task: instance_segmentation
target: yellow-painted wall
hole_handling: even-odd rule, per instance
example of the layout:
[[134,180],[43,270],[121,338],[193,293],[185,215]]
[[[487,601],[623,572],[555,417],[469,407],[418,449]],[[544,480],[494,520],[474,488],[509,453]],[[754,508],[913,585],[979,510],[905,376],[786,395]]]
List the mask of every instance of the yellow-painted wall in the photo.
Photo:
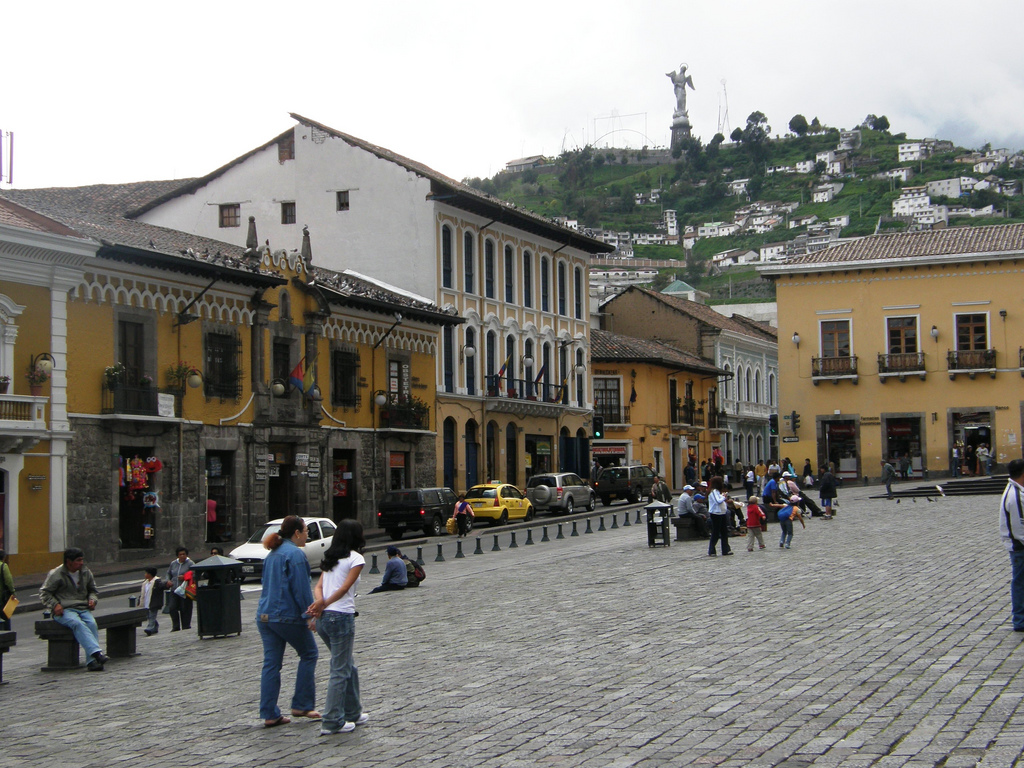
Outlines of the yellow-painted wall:
[[[949,471],[953,410],[992,410],[992,440],[1000,464],[1021,456],[1022,390],[1020,349],[1024,340],[1024,309],[1019,288],[1024,276],[1024,262],[973,263],[959,265],[910,267],[784,276],[777,280],[779,320],[779,405],[781,438],[794,436],[787,418],[795,409],[800,415],[799,442],[780,443],[780,452],[795,459],[809,457],[817,465],[822,419],[853,419],[859,424],[859,474],[878,478],[887,443],[883,429],[885,420],[898,414],[923,414],[922,451],[925,469],[942,473]],[[995,378],[986,374],[949,376],[946,353],[957,348],[954,317],[957,313],[988,314],[988,346],[997,352]],[[925,353],[925,379],[912,375],[880,381],[878,355],[887,351],[886,317],[917,316],[919,350]],[[819,325],[822,321],[850,320],[852,354],[857,356],[858,383],[847,380],[812,382],[812,356],[821,356]],[[799,349],[792,341],[794,332],[800,335]],[[933,326],[938,330],[937,340],[930,335]]]

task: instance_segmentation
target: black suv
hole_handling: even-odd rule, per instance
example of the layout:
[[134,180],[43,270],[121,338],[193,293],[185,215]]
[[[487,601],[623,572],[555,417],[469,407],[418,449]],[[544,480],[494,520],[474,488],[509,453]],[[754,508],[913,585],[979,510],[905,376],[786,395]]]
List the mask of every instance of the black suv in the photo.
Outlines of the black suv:
[[422,530],[426,536],[437,536],[445,531],[445,522],[453,513],[457,498],[454,492],[448,488],[395,489],[387,492],[378,504],[377,521],[379,527],[384,529],[393,540],[400,540],[407,529]]
[[603,505],[608,506],[613,499],[627,499],[630,503],[635,503],[646,497],[650,497],[654,479],[656,475],[649,467],[640,465],[627,467],[606,467],[598,475],[594,483],[594,488]]

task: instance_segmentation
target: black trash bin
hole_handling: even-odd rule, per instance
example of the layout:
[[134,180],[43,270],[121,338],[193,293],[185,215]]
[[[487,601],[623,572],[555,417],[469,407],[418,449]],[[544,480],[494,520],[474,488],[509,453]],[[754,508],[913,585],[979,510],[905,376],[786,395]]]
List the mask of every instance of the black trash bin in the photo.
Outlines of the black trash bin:
[[200,637],[220,637],[232,634],[241,635],[241,612],[240,608],[242,569],[242,563],[232,558],[214,555],[196,564],[193,568],[197,586],[196,602],[197,602],[198,633]]
[[672,506],[660,501],[654,501],[645,507],[647,518],[647,530],[649,547],[660,546],[670,546],[670,536],[669,529]]

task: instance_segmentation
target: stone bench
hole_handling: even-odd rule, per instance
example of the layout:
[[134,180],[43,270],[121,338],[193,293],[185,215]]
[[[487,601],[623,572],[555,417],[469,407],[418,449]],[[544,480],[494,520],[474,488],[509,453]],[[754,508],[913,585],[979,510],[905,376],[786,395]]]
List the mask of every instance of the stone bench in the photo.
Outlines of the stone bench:
[[675,541],[679,542],[689,540],[701,540],[709,538],[704,533],[695,529],[694,525],[695,519],[688,516],[686,517],[673,517],[671,521],[676,530],[676,536]]
[[0,634],[0,684],[3,684],[3,655],[10,650],[10,648],[16,645],[16,632],[12,631],[2,631]]
[[[148,621],[148,610],[143,607],[124,610],[107,609],[95,611],[93,615],[100,630],[106,630],[107,635],[106,654],[112,658],[125,658],[137,655],[136,646],[136,630]],[[48,641],[47,665],[41,668],[44,671],[75,669],[80,667],[80,647],[71,630],[51,618],[35,621],[35,634],[41,639]]]

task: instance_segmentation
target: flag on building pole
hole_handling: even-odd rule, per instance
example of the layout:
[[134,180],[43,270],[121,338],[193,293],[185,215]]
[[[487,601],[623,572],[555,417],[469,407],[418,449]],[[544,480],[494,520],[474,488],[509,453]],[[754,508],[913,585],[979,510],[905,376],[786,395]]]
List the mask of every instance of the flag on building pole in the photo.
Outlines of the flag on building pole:
[[635,404],[637,397],[637,393],[635,389],[635,386],[631,386],[630,405]]
[[499,379],[504,376],[508,366],[511,360],[512,355],[510,354],[503,363],[497,375]]
[[289,379],[289,383],[303,393],[305,393],[305,377],[303,369],[303,363],[306,358],[302,358],[290,374]]
[[314,372],[312,364],[308,364],[305,370],[303,378],[303,393],[310,394],[312,393],[315,382]]
[[540,385],[543,379],[546,372],[546,363],[540,369],[534,381],[535,385]]

